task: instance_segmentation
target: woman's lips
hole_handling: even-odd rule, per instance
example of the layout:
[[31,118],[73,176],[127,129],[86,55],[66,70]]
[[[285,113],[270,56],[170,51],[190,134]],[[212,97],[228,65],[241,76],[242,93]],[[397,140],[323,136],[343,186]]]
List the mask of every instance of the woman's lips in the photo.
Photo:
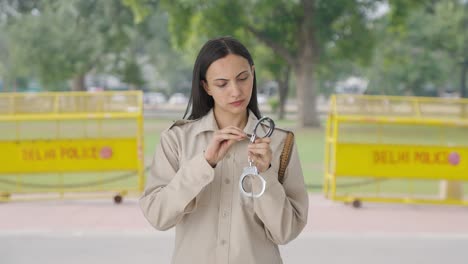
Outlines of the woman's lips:
[[243,100],[239,100],[231,103],[230,104],[237,107],[241,105],[243,105],[241,104],[245,101]]

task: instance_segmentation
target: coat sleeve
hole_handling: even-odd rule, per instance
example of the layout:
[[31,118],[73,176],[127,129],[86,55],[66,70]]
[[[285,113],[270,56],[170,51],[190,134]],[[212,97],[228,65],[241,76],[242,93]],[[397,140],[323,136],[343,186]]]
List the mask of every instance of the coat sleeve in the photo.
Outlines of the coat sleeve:
[[175,134],[172,130],[167,130],[161,134],[161,139],[154,156],[144,192],[139,200],[139,204],[143,213],[150,224],[159,230],[166,230],[176,225],[184,215],[189,213],[196,209],[198,201],[198,195],[206,185],[207,185],[214,179],[214,170],[208,163],[204,157],[203,151],[181,165],[177,138]]
[[[278,180],[278,168],[274,168],[273,166],[262,174],[266,181],[266,188],[265,193],[254,201],[254,209],[257,216],[263,222],[267,236],[271,240],[277,244],[285,244],[297,237],[303,229],[307,222],[309,201],[299,158],[296,144],[294,143],[289,164],[286,170],[283,185]],[[258,182],[252,187],[258,190],[259,186]]]

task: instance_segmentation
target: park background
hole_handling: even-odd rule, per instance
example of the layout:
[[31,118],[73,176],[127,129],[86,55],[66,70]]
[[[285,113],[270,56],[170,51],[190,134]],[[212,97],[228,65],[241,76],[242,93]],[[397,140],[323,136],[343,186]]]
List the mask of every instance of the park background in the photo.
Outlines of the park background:
[[[0,92],[30,95],[59,91],[114,92],[113,101],[122,104],[125,97],[118,91],[139,90],[144,91],[144,148],[145,166],[149,165],[161,131],[167,128],[174,120],[182,117],[190,92],[193,63],[201,45],[210,38],[227,35],[234,36],[243,42],[252,53],[255,61],[259,92],[258,96],[262,113],[276,119],[278,126],[295,131],[308,190],[316,194],[321,191],[324,173],[325,118],[329,110],[330,96],[334,94],[363,94],[368,95],[461,98],[467,97],[466,84],[468,64],[468,0],[403,1],[399,0],[308,0],[298,1],[276,0],[203,1],[129,0],[96,1],[90,0],[1,0],[0,7]],[[421,137],[422,131],[409,131],[405,128],[406,137],[416,142],[431,143],[436,137]],[[467,215],[451,210],[427,209],[436,215],[441,214],[463,219]],[[357,129],[347,136],[353,139],[366,140],[372,133]],[[438,188],[437,184],[416,185],[416,191],[432,193]],[[466,142],[466,128],[460,128],[455,134],[461,142]],[[11,139],[14,135],[4,130],[0,134],[0,139]],[[407,188],[402,183],[396,183],[391,189]],[[45,134],[50,133],[47,126],[38,129]],[[425,232],[438,229],[428,224]],[[393,137],[401,138],[399,131],[393,131]],[[465,230],[461,227],[451,232]],[[110,131],[120,132],[118,127]],[[452,251],[456,259],[458,251]]]

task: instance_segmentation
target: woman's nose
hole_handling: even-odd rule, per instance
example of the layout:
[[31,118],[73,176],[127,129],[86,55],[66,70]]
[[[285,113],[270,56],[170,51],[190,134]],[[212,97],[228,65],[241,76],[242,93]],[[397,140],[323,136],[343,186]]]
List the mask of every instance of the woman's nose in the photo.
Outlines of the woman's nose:
[[241,94],[241,90],[239,85],[238,84],[234,82],[232,86],[231,87],[231,95],[233,96],[237,96]]

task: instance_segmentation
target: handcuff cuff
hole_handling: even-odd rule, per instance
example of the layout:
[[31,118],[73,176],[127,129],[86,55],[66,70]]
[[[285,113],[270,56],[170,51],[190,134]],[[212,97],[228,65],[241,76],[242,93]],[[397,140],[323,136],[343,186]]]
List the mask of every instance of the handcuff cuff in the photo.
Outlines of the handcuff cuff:
[[[260,197],[264,194],[266,187],[266,182],[264,178],[258,173],[258,169],[253,163],[249,156],[248,161],[250,165],[243,169],[243,173],[240,177],[239,184],[240,192],[244,195],[250,197],[256,198]],[[268,117],[263,117],[258,120],[256,124],[250,137],[250,143],[254,143],[257,138],[261,138],[270,137],[274,131],[275,125],[274,121]],[[243,184],[245,179],[248,176],[252,176],[257,177],[261,180],[262,187],[260,192],[256,194],[253,193],[253,189],[251,192],[247,192],[244,188]],[[265,121],[269,123],[269,129],[265,136],[261,137],[257,136],[257,128]]]

